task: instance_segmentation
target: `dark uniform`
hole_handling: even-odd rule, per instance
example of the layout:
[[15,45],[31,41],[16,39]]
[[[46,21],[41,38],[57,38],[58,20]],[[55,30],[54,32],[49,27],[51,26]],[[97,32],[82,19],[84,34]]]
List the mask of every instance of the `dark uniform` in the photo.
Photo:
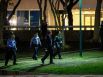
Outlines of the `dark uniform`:
[[41,33],[43,38],[44,39],[47,33],[47,23],[44,21],[42,21],[41,29]]
[[101,27],[99,32],[101,41],[101,48],[103,51],[103,20],[101,23]]
[[17,52],[16,42],[14,38],[16,37],[14,35],[10,35],[12,36],[7,40],[7,49],[5,57],[5,67],[7,65],[10,58],[12,58],[13,55],[13,65],[17,64],[16,63],[16,50]]
[[45,51],[46,45],[45,47],[46,43],[46,39],[47,29],[47,23],[44,21],[42,21],[41,29],[41,33],[42,37],[41,38],[43,50]]
[[54,47],[56,48],[56,52],[54,54],[54,59],[57,54],[60,60],[61,59],[62,59],[61,55],[62,45],[62,36],[61,38],[60,33],[59,33],[55,36],[54,41]]
[[52,32],[48,31],[46,37],[46,46],[47,52],[46,50],[45,54],[41,60],[44,65],[45,58],[46,59],[49,55],[50,53],[50,64],[54,64],[53,61],[53,45],[52,40],[51,33]]

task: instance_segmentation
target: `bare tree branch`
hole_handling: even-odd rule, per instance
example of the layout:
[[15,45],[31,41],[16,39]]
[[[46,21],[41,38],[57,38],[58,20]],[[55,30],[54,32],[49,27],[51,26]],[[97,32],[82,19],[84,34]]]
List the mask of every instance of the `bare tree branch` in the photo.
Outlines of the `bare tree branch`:
[[64,0],[60,0],[60,1],[62,4],[64,8],[66,4]]
[[47,4],[47,0],[45,0],[44,4],[45,2],[44,6],[44,10],[43,13],[44,17],[44,21],[46,21],[46,14]]
[[42,5],[42,0],[37,0],[37,2],[39,6],[40,9]]
[[42,0],[37,0],[38,5],[40,10],[40,25],[42,22]]
[[77,0],[73,2],[73,6],[78,3],[79,0]]
[[56,16],[54,7],[53,2],[55,1],[50,0],[49,1],[51,8],[54,18],[55,22],[55,25],[57,25]]
[[22,0],[18,0],[17,4],[15,5],[13,10],[9,17],[8,18],[8,22],[11,18],[13,14],[14,16],[14,14],[16,10],[16,9],[20,3],[21,1]]

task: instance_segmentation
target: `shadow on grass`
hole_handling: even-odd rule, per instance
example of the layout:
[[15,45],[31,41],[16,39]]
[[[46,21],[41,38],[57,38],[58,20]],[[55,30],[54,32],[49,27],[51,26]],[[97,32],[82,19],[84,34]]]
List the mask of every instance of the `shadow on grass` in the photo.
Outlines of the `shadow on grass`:
[[0,69],[4,69],[15,65],[9,65],[7,66],[1,66]]
[[17,72],[7,71],[6,68],[8,68],[14,65],[10,65],[8,66],[1,66],[0,69],[0,75],[14,75],[19,73]]
[[[2,66],[0,68],[0,75],[29,75],[30,73],[30,75],[34,74],[33,71],[35,71],[39,68],[50,65],[51,64],[40,64],[40,65],[29,68],[28,70],[24,72],[25,71],[9,71],[5,69],[13,66],[15,65]],[[35,74],[36,74],[36,73],[35,72]]]
[[30,72],[34,71],[39,68],[50,65],[51,64],[47,64],[43,65],[45,64],[41,64],[38,66],[32,67],[32,68],[26,71],[26,72]]
[[15,65],[3,66],[1,66],[0,69],[0,75],[9,75],[14,74],[15,76],[15,74],[19,75],[26,74],[33,74],[32,71],[34,71],[39,68],[50,65],[51,64],[44,64],[46,65],[40,64],[39,66],[35,66],[24,72],[20,71],[9,71],[5,69],[13,66]]

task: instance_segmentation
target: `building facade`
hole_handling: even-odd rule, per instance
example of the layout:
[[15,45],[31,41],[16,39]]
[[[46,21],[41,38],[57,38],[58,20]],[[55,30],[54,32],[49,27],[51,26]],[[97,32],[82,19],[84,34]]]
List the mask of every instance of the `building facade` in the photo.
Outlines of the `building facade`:
[[[9,22],[10,22],[10,25],[15,26],[39,26],[40,24],[40,12],[37,2],[37,0],[21,0],[21,2],[12,18]],[[83,1],[82,4],[82,26],[94,26],[95,18],[95,12],[96,4],[96,0],[95,1],[93,0],[88,0],[90,1],[86,0],[81,0]],[[73,26],[79,26],[80,19],[79,18],[80,14],[79,13],[79,3],[75,6],[74,7],[72,11],[73,15]],[[47,21],[49,26],[54,26],[55,24],[53,16],[49,3],[48,4],[46,13],[47,15]],[[14,2],[16,0],[12,0],[13,2],[14,4],[11,6],[9,6],[8,11],[8,17],[9,15],[12,10],[12,9],[14,6],[16,2]],[[66,16],[65,21],[65,26],[68,26],[68,19]],[[83,30],[94,30],[94,28],[83,28]],[[102,10],[101,13],[101,22],[103,19]],[[79,30],[79,28],[73,28],[73,30]],[[60,9],[61,10],[63,8],[61,4]],[[102,7],[103,9],[103,5],[102,3]],[[67,15],[66,13],[65,15]]]

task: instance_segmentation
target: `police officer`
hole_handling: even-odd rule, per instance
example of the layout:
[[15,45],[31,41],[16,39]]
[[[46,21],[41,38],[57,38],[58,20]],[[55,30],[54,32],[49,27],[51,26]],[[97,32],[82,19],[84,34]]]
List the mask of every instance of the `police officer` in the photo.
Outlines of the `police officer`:
[[39,37],[38,34],[39,33],[35,33],[30,42],[30,48],[31,46],[34,50],[34,52],[32,58],[36,60],[37,60],[37,57],[39,46],[41,46],[41,42]]
[[54,54],[54,59],[57,54],[60,60],[61,59],[62,59],[61,55],[62,45],[62,41],[61,32],[59,31],[58,30],[57,34],[54,39],[54,47],[56,48],[56,52]]
[[43,20],[42,19],[41,30],[42,38],[44,39],[47,33],[47,22],[46,22]]
[[52,36],[52,32],[51,31],[47,31],[46,40],[46,46],[47,52],[46,50],[45,54],[41,60],[42,62],[43,65],[45,60],[50,54],[50,64],[54,64],[53,59],[53,49]]
[[7,66],[8,62],[11,57],[13,57],[13,65],[16,65],[16,55],[17,47],[16,46],[15,35],[12,33],[10,36],[10,38],[8,38],[7,43],[7,49],[5,59],[5,66]]
[[47,21],[46,23],[43,19],[42,21],[41,28],[41,33],[42,37],[41,38],[43,51],[47,50],[46,49],[46,40],[47,28]]

